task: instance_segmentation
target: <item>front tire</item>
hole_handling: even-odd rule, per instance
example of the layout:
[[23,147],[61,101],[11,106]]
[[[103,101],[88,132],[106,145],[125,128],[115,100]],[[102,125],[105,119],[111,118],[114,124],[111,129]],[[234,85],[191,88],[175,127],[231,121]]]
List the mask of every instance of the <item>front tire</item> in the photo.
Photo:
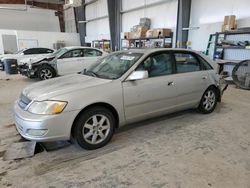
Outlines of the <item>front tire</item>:
[[76,142],[83,148],[88,150],[92,150],[100,148],[106,145],[111,139],[113,135],[115,128],[115,120],[113,114],[107,109],[103,107],[93,107],[89,109],[83,112],[83,113],[76,121],[75,126],[73,132],[73,136]]
[[204,93],[200,102],[198,109],[201,113],[205,114],[209,114],[209,113],[213,112],[216,107],[218,100],[218,95],[216,89],[215,89],[212,87],[211,87],[207,89]]
[[53,78],[56,76],[55,70],[51,67],[47,65],[46,66],[42,66],[38,71],[38,76],[40,80],[45,80]]

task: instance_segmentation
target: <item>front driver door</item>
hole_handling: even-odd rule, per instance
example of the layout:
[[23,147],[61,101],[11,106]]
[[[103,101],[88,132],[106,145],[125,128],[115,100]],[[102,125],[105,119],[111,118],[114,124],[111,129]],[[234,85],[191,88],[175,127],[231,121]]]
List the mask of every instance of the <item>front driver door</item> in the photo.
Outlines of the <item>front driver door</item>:
[[57,67],[58,75],[63,75],[75,73],[79,72],[83,70],[82,67],[82,58],[84,55],[84,53],[82,49],[75,49],[67,52],[63,55],[57,59]]
[[131,122],[163,114],[174,109],[176,102],[175,98],[176,94],[176,89],[174,84],[173,75],[173,63],[171,54],[167,52],[162,52],[160,53],[151,55],[143,62],[138,66],[136,70],[147,70],[149,74],[149,78],[141,80],[131,81],[125,81],[122,83],[124,96],[124,102],[125,114],[127,122]]

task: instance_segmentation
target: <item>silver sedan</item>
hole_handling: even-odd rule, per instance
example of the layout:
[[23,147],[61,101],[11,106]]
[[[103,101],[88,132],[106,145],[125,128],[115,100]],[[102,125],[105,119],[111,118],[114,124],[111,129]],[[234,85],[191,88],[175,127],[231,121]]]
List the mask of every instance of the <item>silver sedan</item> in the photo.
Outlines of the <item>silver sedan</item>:
[[205,56],[194,51],[178,49],[151,49],[147,50],[132,50],[116,52],[101,59],[91,68],[80,73],[37,83],[25,88],[14,106],[16,127],[20,134],[26,139],[43,142],[44,141],[66,140],[73,139],[82,147],[86,149],[96,149],[101,147],[108,143],[112,137],[115,129],[126,124],[182,110],[193,108],[197,108],[200,112],[205,114],[213,112],[223,93],[220,81],[219,76],[216,72],[216,65]]

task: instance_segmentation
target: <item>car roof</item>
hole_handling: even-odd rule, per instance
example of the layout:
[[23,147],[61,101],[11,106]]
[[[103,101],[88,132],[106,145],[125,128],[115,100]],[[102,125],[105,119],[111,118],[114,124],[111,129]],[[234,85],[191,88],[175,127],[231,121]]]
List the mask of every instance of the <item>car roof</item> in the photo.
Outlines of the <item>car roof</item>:
[[101,51],[100,49],[90,47],[80,46],[66,46],[68,47],[63,47],[68,50],[79,49],[93,49]]
[[192,50],[180,48],[147,48],[145,49],[135,49],[123,50],[122,52],[126,51],[124,52],[140,53],[148,54],[156,52],[167,51],[180,51],[187,52],[198,53],[199,55],[199,52]]

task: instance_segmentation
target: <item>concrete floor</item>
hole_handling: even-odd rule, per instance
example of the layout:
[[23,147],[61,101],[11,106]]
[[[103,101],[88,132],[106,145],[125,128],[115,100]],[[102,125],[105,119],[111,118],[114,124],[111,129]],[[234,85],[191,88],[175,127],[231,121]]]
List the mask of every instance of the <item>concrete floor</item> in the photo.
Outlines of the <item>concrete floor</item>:
[[57,188],[66,187],[143,187],[204,188],[208,187],[229,188],[250,188],[250,91],[239,90],[232,86],[226,91],[222,102],[212,114],[206,115],[201,115],[192,110],[166,116],[149,121],[127,126],[119,130],[107,146],[98,150],[90,151],[83,150],[74,145],[54,151],[38,153],[33,157],[20,160],[4,161],[2,157],[5,151],[11,143],[18,142],[20,138],[13,125],[12,110],[13,103],[25,86],[35,82],[20,76],[7,76],[2,72],[0,72],[0,181],[0,187],[43,187]]

